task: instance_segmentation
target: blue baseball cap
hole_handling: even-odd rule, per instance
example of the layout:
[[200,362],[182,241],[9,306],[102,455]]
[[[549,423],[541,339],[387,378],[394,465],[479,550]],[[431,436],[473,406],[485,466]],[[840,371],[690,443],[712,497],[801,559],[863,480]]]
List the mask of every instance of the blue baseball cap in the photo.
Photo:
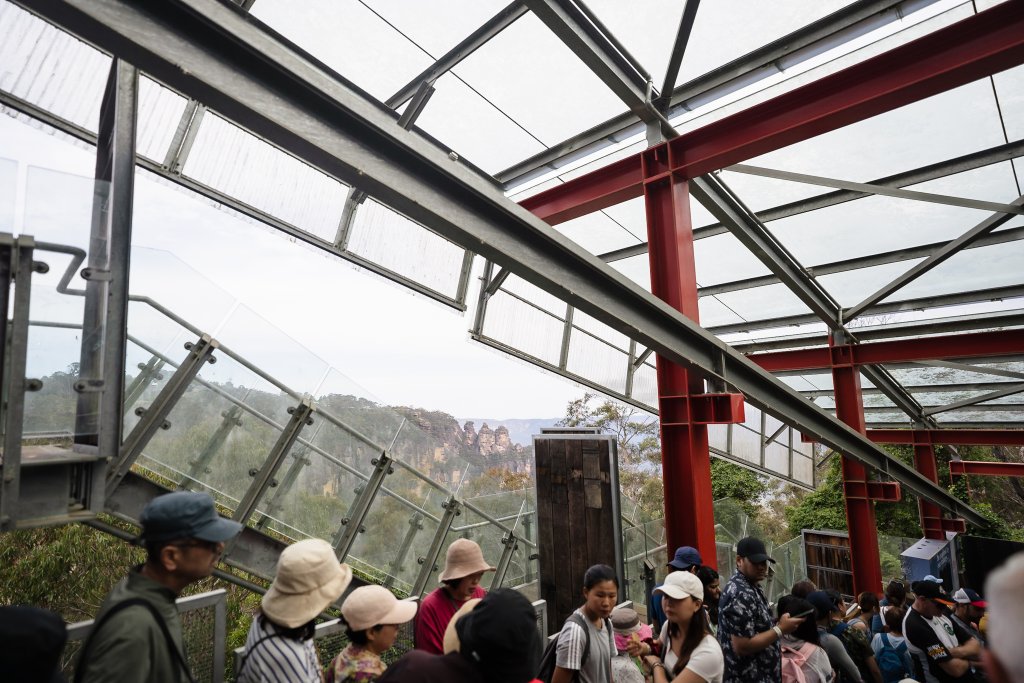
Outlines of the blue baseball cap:
[[690,546],[684,546],[678,548],[675,552],[674,558],[667,565],[680,570],[687,570],[694,566],[700,566],[702,563],[702,559],[698,551],[694,548]]
[[185,491],[178,491],[156,497],[146,505],[140,517],[142,529],[140,536],[141,542],[158,542],[189,538],[213,542],[221,542],[229,540],[241,531],[242,525],[237,522],[221,517],[216,510],[213,499],[208,493]]
[[943,584],[943,579],[930,574],[925,576],[923,580],[932,582],[940,585]]

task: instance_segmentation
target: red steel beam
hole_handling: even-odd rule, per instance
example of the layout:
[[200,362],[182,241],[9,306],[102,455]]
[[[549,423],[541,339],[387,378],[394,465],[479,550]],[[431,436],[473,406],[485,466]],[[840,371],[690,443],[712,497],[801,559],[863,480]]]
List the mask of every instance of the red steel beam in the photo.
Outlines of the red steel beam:
[[991,445],[1024,446],[1024,429],[977,429],[953,430],[869,429],[866,436],[875,443],[917,445]]
[[[843,454],[841,461],[845,507],[850,548],[854,595],[867,591],[878,594],[882,589],[881,565],[876,526],[874,504],[867,492],[870,481],[866,467]],[[865,422],[859,370],[853,365],[837,365],[832,371],[837,417],[856,431],[865,433]],[[858,490],[864,495],[857,495]]]
[[[1014,0],[1001,4],[857,64],[661,144],[674,146],[672,172],[693,178],[912,103],[1024,63],[1024,3]],[[553,225],[643,195],[643,185],[639,153],[529,198],[522,204]]]
[[868,364],[906,362],[924,360],[971,358],[1020,354],[1024,353],[1024,330],[1014,329],[998,331],[924,337],[912,339],[860,344],[827,348],[803,349],[751,354],[746,357],[768,371],[772,372],[831,368],[837,353],[842,353],[843,362],[852,362],[857,365]]
[[1024,477],[1024,463],[1010,463],[975,461],[950,461],[951,474],[960,475],[1003,476]]
[[[662,454],[666,536],[669,552],[682,545],[697,547],[705,564],[716,566],[715,524],[711,488],[710,455],[707,425],[696,421],[691,413],[691,397],[704,394],[703,379],[658,355],[656,362]],[[698,302],[688,185],[688,181],[678,176],[658,173],[660,167],[659,158],[668,152],[663,148],[656,148],[644,154],[644,176],[653,178],[644,185],[652,293],[698,323]]]

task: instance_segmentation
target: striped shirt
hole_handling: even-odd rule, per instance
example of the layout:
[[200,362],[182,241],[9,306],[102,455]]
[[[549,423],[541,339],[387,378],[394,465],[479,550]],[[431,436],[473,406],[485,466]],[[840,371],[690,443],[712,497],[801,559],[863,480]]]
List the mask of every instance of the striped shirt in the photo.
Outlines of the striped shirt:
[[273,625],[261,615],[253,619],[245,644],[246,650],[240,672],[237,677],[238,683],[321,683],[322,679],[320,663],[312,640],[297,640],[279,635]]

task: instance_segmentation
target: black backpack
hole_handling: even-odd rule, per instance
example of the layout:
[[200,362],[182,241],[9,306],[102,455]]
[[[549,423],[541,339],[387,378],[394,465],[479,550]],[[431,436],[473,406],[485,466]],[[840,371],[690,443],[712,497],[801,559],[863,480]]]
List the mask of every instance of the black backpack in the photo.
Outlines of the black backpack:
[[[543,653],[536,678],[544,683],[551,683],[556,666],[558,638],[552,638],[548,643]],[[578,612],[573,612],[565,622],[573,621],[582,628],[585,636],[585,647],[581,659],[581,670],[587,661],[590,653],[590,633],[585,620]],[[610,621],[605,619],[605,627],[611,639],[611,626]],[[578,672],[575,680],[579,680]]]

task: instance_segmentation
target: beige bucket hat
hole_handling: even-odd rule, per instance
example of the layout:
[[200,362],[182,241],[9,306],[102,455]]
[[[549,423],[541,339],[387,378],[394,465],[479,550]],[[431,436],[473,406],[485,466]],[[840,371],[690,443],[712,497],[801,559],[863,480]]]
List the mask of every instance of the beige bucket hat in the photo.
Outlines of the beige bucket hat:
[[484,560],[480,546],[472,540],[466,539],[458,539],[449,546],[446,556],[445,567],[439,578],[440,582],[463,578],[479,572],[496,571],[495,567],[491,566]]
[[355,589],[346,598],[341,608],[341,614],[351,630],[358,631],[369,629],[377,625],[392,624],[400,624],[410,621],[418,610],[415,602],[397,599],[387,588],[375,585],[367,585]]
[[287,628],[295,628],[310,621],[341,596],[351,582],[352,572],[348,565],[339,563],[331,545],[322,539],[306,539],[295,543],[285,549],[279,557],[275,579],[262,600],[262,611],[270,620]]

